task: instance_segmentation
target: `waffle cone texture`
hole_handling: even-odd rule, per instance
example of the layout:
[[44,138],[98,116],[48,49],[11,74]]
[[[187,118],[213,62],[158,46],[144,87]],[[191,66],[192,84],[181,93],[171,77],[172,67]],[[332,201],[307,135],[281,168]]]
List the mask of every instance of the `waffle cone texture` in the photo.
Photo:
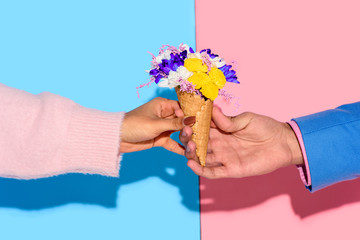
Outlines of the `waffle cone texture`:
[[178,88],[176,88],[176,91],[181,108],[183,110],[185,117],[190,116],[196,116],[196,121],[192,128],[193,133],[192,136],[192,141],[194,141],[196,145],[196,154],[199,159],[201,165],[205,166],[208,145],[210,128],[211,119],[212,115],[213,103],[212,101],[208,99],[206,100],[202,98],[194,93],[189,93],[182,91]]

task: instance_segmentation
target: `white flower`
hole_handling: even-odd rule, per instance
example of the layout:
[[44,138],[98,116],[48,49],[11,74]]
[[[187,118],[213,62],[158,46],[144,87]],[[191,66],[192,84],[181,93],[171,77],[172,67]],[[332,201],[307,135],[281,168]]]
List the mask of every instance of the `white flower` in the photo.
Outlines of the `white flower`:
[[188,58],[197,58],[202,59],[201,54],[198,52],[194,52],[196,53],[192,53],[188,54]]
[[181,45],[181,49],[184,50],[188,51],[187,52],[187,59],[191,53],[192,54],[190,51],[190,47],[186,44],[182,44],[179,46],[179,49]]
[[162,59],[160,55],[159,54],[156,58],[156,61],[159,65],[162,61]]
[[194,74],[188,70],[188,69],[183,66],[179,66],[181,67],[178,67],[177,72],[181,77],[181,79],[186,80]]
[[187,80],[193,73],[187,70],[185,67],[182,66],[178,67],[176,72],[171,70],[167,78],[163,78],[158,84],[159,87],[164,87],[173,88],[179,85],[179,81],[180,79],[185,80]]
[[216,66],[218,68],[222,67],[227,63],[224,61],[225,60],[219,57],[214,57],[216,58],[211,59],[212,64]]
[[177,86],[178,84],[168,80],[169,79],[164,79],[158,83],[159,88],[160,87],[164,87],[173,88]]
[[165,51],[156,57],[156,61],[159,65],[161,63],[163,59],[165,59],[169,60],[171,58],[170,53],[171,55],[171,51],[169,50],[165,50]]
[[182,44],[181,46],[186,50],[188,51],[186,52],[189,52],[189,48],[190,49],[188,45],[186,44]]

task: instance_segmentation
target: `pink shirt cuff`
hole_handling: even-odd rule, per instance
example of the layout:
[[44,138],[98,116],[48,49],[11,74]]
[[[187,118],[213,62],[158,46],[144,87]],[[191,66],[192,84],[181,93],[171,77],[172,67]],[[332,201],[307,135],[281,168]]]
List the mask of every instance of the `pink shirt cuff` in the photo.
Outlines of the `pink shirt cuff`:
[[305,186],[311,186],[311,179],[308,161],[307,157],[303,140],[301,132],[296,122],[292,120],[291,121],[287,123],[290,125],[294,132],[298,140],[299,144],[300,145],[304,161],[304,164],[302,165],[297,165],[297,167],[299,171],[301,179],[303,182]]

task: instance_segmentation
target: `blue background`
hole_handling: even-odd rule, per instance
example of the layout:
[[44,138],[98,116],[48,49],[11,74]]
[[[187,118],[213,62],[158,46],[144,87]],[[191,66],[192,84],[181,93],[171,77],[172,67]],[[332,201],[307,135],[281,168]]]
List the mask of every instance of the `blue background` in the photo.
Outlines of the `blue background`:
[[[0,1],[0,82],[35,94],[43,91],[47,91],[67,97],[84,106],[107,111],[128,111],[146,102],[156,96],[161,96],[176,99],[174,92],[161,90],[154,85],[140,90],[140,100],[137,96],[136,87],[143,83],[147,82],[148,76],[145,70],[149,69],[151,57],[147,52],[157,53],[159,47],[163,44],[178,45],[183,42],[195,47],[195,13],[193,0],[119,1],[21,1]],[[200,239],[200,228],[198,178],[187,168],[185,158],[161,149],[152,149],[146,151],[124,155],[119,179],[93,175],[69,174],[49,178],[25,181],[0,178],[0,239]]]

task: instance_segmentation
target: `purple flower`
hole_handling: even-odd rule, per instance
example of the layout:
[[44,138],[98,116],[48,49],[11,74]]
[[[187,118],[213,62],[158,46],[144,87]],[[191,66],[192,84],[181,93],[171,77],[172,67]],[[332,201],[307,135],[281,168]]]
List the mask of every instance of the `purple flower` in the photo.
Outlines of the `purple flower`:
[[199,52],[201,53],[206,52],[210,57],[212,59],[216,57],[218,57],[218,55],[214,54],[212,54],[210,49],[204,49]]
[[159,70],[157,69],[153,69],[148,73],[153,76],[158,74],[159,72]]
[[166,59],[163,59],[161,63],[157,66],[159,66],[160,74],[161,72],[164,73],[166,75],[168,75],[171,70],[171,61]]
[[230,70],[230,68],[233,66],[229,65],[224,65],[224,66],[219,68],[224,74],[226,78],[227,83],[228,82],[231,82],[239,84],[240,83],[237,79],[236,72],[234,70]]
[[152,77],[153,78],[155,79],[155,83],[157,84],[163,76],[162,75],[160,71],[158,70],[160,69],[152,69],[149,73]]
[[155,78],[155,82],[157,85],[163,76],[159,74],[159,76],[158,74]]
[[170,59],[162,59],[162,62],[155,68],[150,71],[149,74],[155,78],[155,83],[157,84],[160,80],[161,78],[165,78],[169,75],[170,71],[176,71],[179,67],[184,65],[184,62],[187,57],[187,51],[185,50],[179,53],[171,53],[170,55]]

